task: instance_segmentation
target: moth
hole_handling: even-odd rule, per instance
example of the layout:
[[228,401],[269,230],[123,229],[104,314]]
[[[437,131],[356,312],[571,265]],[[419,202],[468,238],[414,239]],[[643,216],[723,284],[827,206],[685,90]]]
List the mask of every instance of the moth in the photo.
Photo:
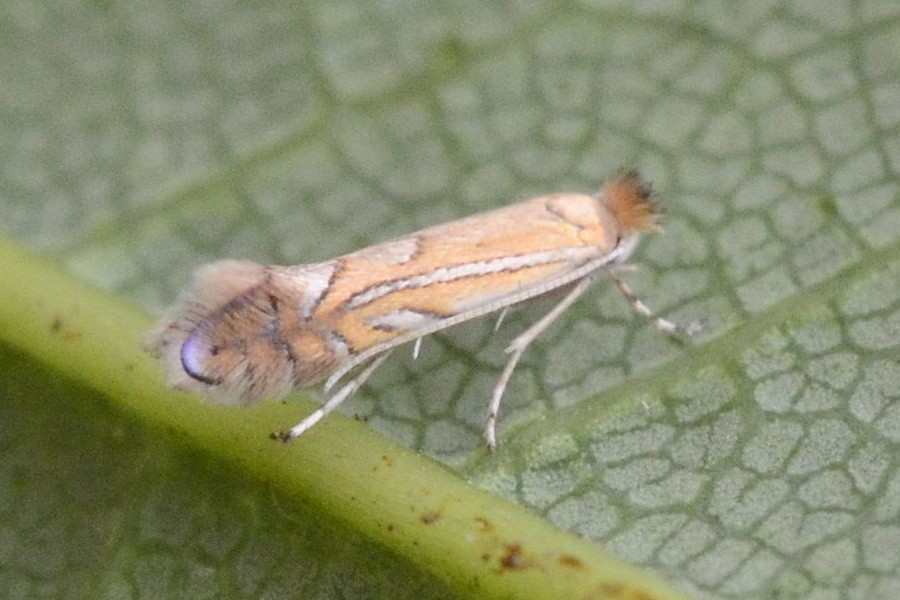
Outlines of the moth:
[[271,434],[286,443],[308,430],[355,392],[399,345],[414,341],[416,356],[422,337],[490,313],[504,314],[510,307],[553,292],[562,297],[548,313],[512,340],[506,350],[508,358],[490,397],[483,435],[489,449],[496,448],[496,420],[505,388],[524,351],[602,275],[610,278],[636,312],[651,320],[662,332],[690,336],[701,329],[698,323],[682,326],[654,315],[618,276],[643,233],[660,231],[659,214],[651,197],[651,187],[634,171],[613,174],[597,194],[560,193],[543,196],[435,226],[322,262],[289,266],[273,266],[229,259],[198,268],[191,287],[149,336],[146,349],[163,363],[168,384],[174,388],[205,393],[220,403],[244,404],[281,396],[324,380],[327,393],[347,376],[347,380],[318,409],[289,429]]

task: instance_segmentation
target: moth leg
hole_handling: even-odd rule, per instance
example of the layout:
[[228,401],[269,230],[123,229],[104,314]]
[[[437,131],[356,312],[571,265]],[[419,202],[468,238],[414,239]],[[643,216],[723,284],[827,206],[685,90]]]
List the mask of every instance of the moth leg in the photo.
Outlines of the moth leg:
[[494,332],[497,332],[509,311],[509,307],[504,307],[500,312],[494,327]]
[[680,324],[660,317],[654,313],[642,302],[628,285],[618,277],[617,272],[611,269],[606,271],[633,310],[640,315],[652,322],[657,329],[670,335],[693,336],[703,331],[706,325],[701,321],[696,321],[686,324]]
[[484,436],[488,449],[493,452],[497,446],[495,428],[501,400],[508,382],[523,353],[529,345],[587,290],[596,277],[592,274],[578,281],[555,307],[512,341],[505,351],[510,355],[506,364],[493,390],[488,409],[484,432]]
[[289,442],[304,433],[335,409],[346,399],[362,386],[371,375],[384,361],[390,355],[391,349],[373,358],[370,363],[351,380],[344,385],[341,389],[329,397],[327,401],[318,409],[287,431],[277,431],[272,434],[272,438],[285,442]]

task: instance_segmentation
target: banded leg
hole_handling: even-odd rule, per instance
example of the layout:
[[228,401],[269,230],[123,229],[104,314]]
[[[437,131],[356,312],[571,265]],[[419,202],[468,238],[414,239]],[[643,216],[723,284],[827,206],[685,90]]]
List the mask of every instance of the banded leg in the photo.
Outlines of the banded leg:
[[629,286],[619,278],[615,270],[609,269],[608,274],[633,310],[643,317],[652,322],[657,329],[665,333],[673,335],[693,336],[703,331],[705,324],[701,321],[696,321],[686,324],[680,324],[660,317],[654,313],[640,300]]

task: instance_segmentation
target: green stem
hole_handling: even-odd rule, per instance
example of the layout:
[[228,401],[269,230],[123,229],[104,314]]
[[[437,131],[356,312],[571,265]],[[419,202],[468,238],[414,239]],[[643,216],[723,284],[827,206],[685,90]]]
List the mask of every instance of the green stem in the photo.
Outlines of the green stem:
[[647,572],[626,563],[589,542],[559,530],[523,508],[471,486],[440,465],[392,442],[355,421],[334,415],[289,446],[271,441],[267,434],[297,416],[296,406],[289,411],[278,402],[252,408],[212,407],[192,397],[163,388],[158,366],[140,351],[140,338],[151,324],[145,314],[119,298],[85,284],[46,259],[30,253],[8,238],[0,236],[0,342],[27,353],[35,360],[102,393],[122,411],[154,426],[174,431],[209,452],[237,464],[258,479],[304,501],[450,583],[464,595],[482,598],[638,598],[671,599],[685,597]]

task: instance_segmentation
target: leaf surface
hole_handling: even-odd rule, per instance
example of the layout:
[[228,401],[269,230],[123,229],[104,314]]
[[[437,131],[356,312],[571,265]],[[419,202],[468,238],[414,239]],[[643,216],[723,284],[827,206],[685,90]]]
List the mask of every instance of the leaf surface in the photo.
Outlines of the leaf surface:
[[[895,598],[900,596],[900,391],[900,69],[900,9],[891,2],[819,2],[364,3],[344,2],[189,4],[140,3],[10,4],[0,20],[2,229],[0,283],[0,589],[5,597],[453,597],[481,594],[460,554],[427,552],[471,527],[478,504],[515,515],[489,553],[491,565],[543,565],[513,538],[561,528],[588,541],[562,536],[598,570],[622,560],[641,567],[623,579],[674,598],[680,589],[698,598]],[[644,239],[627,279],[655,311],[678,320],[708,319],[710,330],[689,344],[667,339],[633,314],[611,286],[598,285],[529,350],[511,382],[501,413],[499,453],[487,457],[479,438],[486,401],[510,339],[550,307],[541,303],[512,313],[496,334],[488,319],[427,339],[416,362],[397,352],[343,412],[367,418],[368,427],[336,414],[288,449],[270,444],[268,431],[298,421],[322,396],[314,389],[290,401],[238,410],[207,406],[193,397],[162,391],[157,369],[136,347],[143,331],[205,261],[231,256],[281,264],[319,261],[426,226],[541,193],[592,190],[622,165],[638,168],[654,183],[666,212],[666,233]],[[459,491],[457,508],[408,500],[422,472],[422,481]],[[494,568],[497,597],[513,594],[519,574]],[[407,470],[386,482],[380,457],[388,449]],[[353,504],[353,489],[386,494],[383,505]],[[387,528],[406,510],[409,530],[392,537]],[[448,471],[387,441],[438,459]],[[61,266],[23,253],[21,243]]]

